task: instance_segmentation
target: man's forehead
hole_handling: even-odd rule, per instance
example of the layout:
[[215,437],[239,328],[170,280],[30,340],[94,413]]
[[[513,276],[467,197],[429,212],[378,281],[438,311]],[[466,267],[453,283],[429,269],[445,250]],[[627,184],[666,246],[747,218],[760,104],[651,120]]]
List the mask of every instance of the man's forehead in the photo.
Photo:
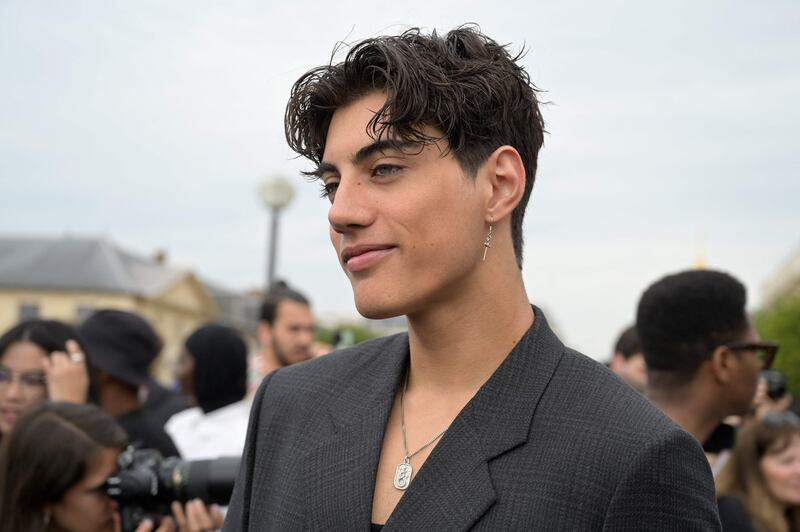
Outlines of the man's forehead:
[[[342,155],[350,156],[361,147],[375,141],[378,135],[370,130],[368,126],[385,103],[386,97],[380,93],[371,93],[336,109],[331,117],[326,136],[323,160],[329,159],[334,155],[339,156],[340,148],[349,149],[351,153]],[[338,153],[332,155],[332,150]]]
[[277,305],[275,315],[275,322],[283,320],[294,320],[311,316],[311,310],[309,305],[289,298],[284,298]]

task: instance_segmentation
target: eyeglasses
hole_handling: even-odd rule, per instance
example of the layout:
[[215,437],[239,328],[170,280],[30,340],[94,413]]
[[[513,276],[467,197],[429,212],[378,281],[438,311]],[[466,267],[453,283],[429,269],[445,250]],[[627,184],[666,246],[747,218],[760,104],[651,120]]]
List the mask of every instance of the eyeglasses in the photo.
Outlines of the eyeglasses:
[[733,351],[753,351],[762,365],[762,369],[766,369],[770,368],[777,352],[780,346],[778,342],[760,341],[754,341],[750,342],[735,342],[726,344],[726,347]]
[[776,412],[769,412],[762,417],[762,422],[766,425],[773,428],[780,428],[787,425],[800,428],[800,416],[789,410]]
[[31,372],[16,372],[7,368],[0,368],[0,392],[5,392],[14,381],[18,382],[21,395],[28,397],[41,395],[45,390],[47,381],[44,373],[35,371]]

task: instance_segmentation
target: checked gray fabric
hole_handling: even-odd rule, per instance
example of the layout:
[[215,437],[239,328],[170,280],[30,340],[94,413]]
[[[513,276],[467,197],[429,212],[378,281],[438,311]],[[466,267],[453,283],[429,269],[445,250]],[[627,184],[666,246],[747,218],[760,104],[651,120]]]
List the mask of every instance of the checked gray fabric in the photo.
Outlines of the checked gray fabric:
[[[542,312],[536,307],[534,324],[488,381],[460,413],[424,463],[385,526],[384,531],[538,530],[551,531],[697,531],[720,530],[710,469],[699,444],[602,365],[564,346],[550,329]],[[225,523],[224,531],[369,531],[371,504],[384,429],[396,390],[408,364],[408,336],[403,334],[373,341],[278,371],[265,378],[255,398],[243,461]]]

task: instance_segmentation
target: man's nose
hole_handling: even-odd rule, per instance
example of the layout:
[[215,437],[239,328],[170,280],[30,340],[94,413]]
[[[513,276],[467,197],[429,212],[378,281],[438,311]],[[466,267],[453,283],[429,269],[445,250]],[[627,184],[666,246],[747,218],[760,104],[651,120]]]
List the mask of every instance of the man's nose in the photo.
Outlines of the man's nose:
[[342,175],[328,214],[329,222],[333,230],[339,233],[344,233],[355,228],[367,226],[373,221],[373,211],[368,192],[368,185],[359,177]]
[[299,338],[302,344],[312,345],[314,338],[314,330],[304,330],[299,333]]

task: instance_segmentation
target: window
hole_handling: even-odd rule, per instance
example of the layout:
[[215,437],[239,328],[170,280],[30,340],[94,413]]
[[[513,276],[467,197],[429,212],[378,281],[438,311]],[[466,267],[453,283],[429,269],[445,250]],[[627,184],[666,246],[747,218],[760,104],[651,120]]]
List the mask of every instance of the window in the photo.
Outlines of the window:
[[78,305],[76,309],[76,320],[78,324],[82,323],[93,314],[97,310],[93,307],[82,305]]
[[39,308],[38,304],[30,303],[23,303],[19,305],[18,312],[19,321],[26,320],[35,319],[39,317]]

